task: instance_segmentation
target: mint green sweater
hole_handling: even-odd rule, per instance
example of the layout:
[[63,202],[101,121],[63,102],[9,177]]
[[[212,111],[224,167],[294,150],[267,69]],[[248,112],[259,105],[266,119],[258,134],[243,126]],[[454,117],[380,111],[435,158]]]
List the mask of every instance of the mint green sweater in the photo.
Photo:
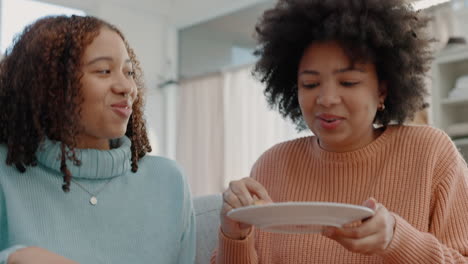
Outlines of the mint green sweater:
[[100,192],[96,195],[98,202],[94,207],[89,201],[91,196],[72,181],[70,193],[64,193],[61,188],[62,178],[60,171],[60,145],[47,140],[37,153],[38,165],[34,167],[27,167],[26,173],[21,173],[14,167],[5,165],[7,151],[6,146],[0,145],[0,227],[0,263],[4,264],[11,253],[20,248],[30,246],[37,246],[84,264],[105,263],[122,264],[134,263],[185,264],[194,263],[195,255],[195,233],[194,214],[188,186],[179,168],[175,162],[159,157],[147,156],[140,160],[138,172],[134,173],[130,172],[130,140],[125,137],[120,139],[120,147],[107,151],[89,149],[77,151],[78,155],[83,164],[79,167],[67,164],[75,180],[91,193]]

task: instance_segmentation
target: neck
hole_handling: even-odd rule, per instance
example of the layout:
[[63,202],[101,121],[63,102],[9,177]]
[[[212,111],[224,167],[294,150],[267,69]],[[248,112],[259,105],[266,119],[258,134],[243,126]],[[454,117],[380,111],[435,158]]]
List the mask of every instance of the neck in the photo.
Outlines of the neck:
[[318,142],[320,147],[325,150],[331,152],[348,152],[357,150],[362,148],[366,146],[372,142],[380,136],[384,130],[385,129],[379,128],[375,129],[373,128],[367,133],[359,137],[359,140],[357,140],[350,142],[334,144],[327,144],[322,141],[318,137]]
[[78,137],[77,140],[77,148],[80,149],[92,149],[105,150],[109,150],[110,148],[110,143],[108,139],[95,138],[85,137]]

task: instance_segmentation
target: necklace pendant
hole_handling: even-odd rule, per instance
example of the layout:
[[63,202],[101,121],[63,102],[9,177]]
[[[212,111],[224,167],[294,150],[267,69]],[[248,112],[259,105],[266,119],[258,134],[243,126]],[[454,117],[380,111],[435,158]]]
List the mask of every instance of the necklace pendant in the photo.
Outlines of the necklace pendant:
[[95,204],[96,206],[98,201],[97,198],[95,196],[92,196],[89,201],[91,205],[95,206]]

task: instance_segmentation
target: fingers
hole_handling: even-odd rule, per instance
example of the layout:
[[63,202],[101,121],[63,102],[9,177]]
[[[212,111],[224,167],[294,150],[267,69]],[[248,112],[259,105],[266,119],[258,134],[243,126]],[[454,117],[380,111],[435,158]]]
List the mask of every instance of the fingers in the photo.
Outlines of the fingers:
[[237,195],[233,193],[231,189],[228,189],[223,193],[223,197],[224,203],[228,204],[230,207],[234,208],[238,208],[243,206],[241,201]]
[[375,204],[375,215],[367,219],[357,226],[338,228],[333,229],[334,234],[340,237],[344,237],[354,239],[359,239],[365,237],[370,236],[380,231],[384,226],[384,220],[383,222],[384,212],[385,208],[379,204]]
[[378,204],[375,198],[372,197],[370,198],[365,201],[364,200],[363,206],[367,207],[375,211],[376,209]]
[[272,201],[263,185],[251,178],[245,178],[240,180],[231,182],[228,189],[224,192],[223,197],[224,202],[233,208],[237,208],[252,205],[254,204],[254,197],[258,197],[258,198],[267,202],[271,202]]
[[370,199],[365,201],[364,205],[374,210],[375,214],[357,226],[339,228],[331,227],[325,229],[323,234],[331,239],[335,240],[347,249],[353,252],[365,254],[374,254],[385,250],[390,243],[393,237],[393,232],[395,221],[392,215],[384,206],[380,204],[374,199]]
[[231,182],[229,186],[229,190],[230,190],[232,194],[236,196],[240,202],[241,206],[247,206],[253,204],[254,200],[253,196],[250,192],[248,185],[246,181],[241,181],[243,182]]
[[227,213],[228,212],[232,210],[233,209],[235,208],[233,207],[228,203],[224,200],[223,203],[222,207],[221,212],[222,215],[226,215]]
[[228,217],[227,213],[233,209],[251,205],[254,205],[255,200],[260,199],[271,203],[271,199],[263,186],[255,180],[251,178],[245,178],[240,180],[231,182],[228,189],[223,194],[223,205],[221,213],[221,229],[224,234],[232,239],[243,239],[251,232],[251,225],[244,223],[238,222]]
[[385,249],[383,245],[384,245],[384,237],[377,233],[373,233],[375,234],[357,239],[349,238],[337,236],[332,238],[339,243],[344,247],[350,251],[357,253],[365,254],[367,255],[374,254]]
[[378,232],[378,230],[368,223],[367,223],[358,227],[344,228],[329,228],[332,230],[327,233],[334,236],[335,237],[340,237],[354,239],[359,239],[370,236]]
[[255,180],[251,178],[245,178],[244,180],[245,186],[249,191],[250,193],[255,195],[261,200],[263,200],[267,202],[273,202],[264,186]]

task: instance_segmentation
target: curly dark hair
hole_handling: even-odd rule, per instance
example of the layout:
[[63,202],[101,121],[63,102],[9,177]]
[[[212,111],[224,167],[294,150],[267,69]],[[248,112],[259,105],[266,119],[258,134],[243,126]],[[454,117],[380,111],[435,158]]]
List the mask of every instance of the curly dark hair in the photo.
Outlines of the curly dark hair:
[[265,92],[270,107],[278,109],[282,116],[292,120],[300,131],[306,128],[299,106],[297,88],[297,76],[298,66],[305,49],[313,42],[338,41],[353,64],[357,62],[373,62],[376,66],[378,78],[386,81],[388,91],[385,103],[385,111],[379,111],[376,115],[374,122],[386,126],[390,121],[400,124],[414,116],[416,112],[428,106],[424,99],[428,93],[423,80],[433,58],[429,43],[435,41],[423,33],[429,19],[421,15],[403,0],[280,0],[275,7],[265,12],[256,26],[256,35],[259,45],[254,54],[260,57],[253,71],[254,75],[266,85]]
[[7,50],[3,59],[0,63],[0,105],[2,110],[0,114],[0,143],[7,145],[8,151],[6,165],[15,165],[20,172],[26,172],[26,166],[36,166],[37,162],[35,154],[38,148],[45,138],[61,142],[61,170],[64,176],[64,183],[62,188],[65,192],[69,191],[72,176],[66,165],[66,159],[70,160],[77,165],[81,164],[75,154],[77,136],[82,129],[79,124],[81,110],[80,106],[83,101],[80,89],[80,81],[83,75],[81,68],[81,58],[86,48],[99,33],[101,28],[106,27],[118,33],[124,42],[134,67],[135,74],[134,78],[138,89],[138,96],[133,105],[133,112],[127,126],[126,135],[131,139],[131,165],[133,173],[138,170],[138,160],[151,150],[143,117],[143,96],[144,86],[142,80],[142,72],[134,52],[129,46],[122,33],[114,26],[97,18],[89,16],[59,16],[45,17],[26,27],[22,33],[16,37],[13,45]]

